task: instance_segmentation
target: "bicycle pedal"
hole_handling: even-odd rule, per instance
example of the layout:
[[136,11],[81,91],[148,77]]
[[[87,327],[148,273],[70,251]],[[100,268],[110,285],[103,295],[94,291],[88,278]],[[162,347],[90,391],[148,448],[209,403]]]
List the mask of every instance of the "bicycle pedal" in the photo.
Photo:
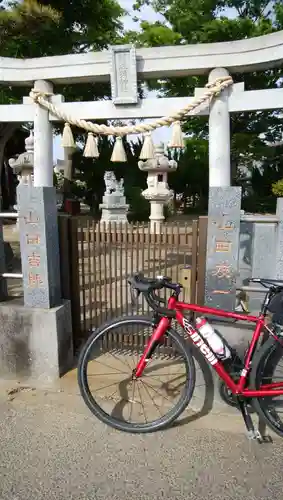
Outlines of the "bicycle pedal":
[[267,435],[263,436],[262,437],[262,444],[269,443],[273,443],[273,440],[271,436]]
[[261,433],[257,430],[250,430],[248,431],[247,432],[247,436],[249,440],[258,440],[256,441],[260,442],[262,441],[262,437]]
[[264,435],[263,437],[259,430],[249,430],[247,433],[248,439],[251,440],[255,440],[260,444],[268,443],[272,443],[273,441],[271,437],[272,436]]

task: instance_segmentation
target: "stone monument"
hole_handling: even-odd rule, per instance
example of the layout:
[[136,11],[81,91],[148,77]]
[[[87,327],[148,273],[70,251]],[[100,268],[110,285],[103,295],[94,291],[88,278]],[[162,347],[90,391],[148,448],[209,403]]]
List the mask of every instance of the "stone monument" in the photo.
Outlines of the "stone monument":
[[61,296],[60,273],[59,250],[57,219],[56,193],[53,187],[38,187],[23,185],[21,184],[17,189],[19,212],[20,241],[22,264],[24,291],[24,302],[27,307],[39,307],[42,309],[47,309],[58,306],[62,303]]
[[207,231],[207,251],[206,264],[205,287],[205,305],[230,311],[235,310],[237,285],[238,267],[240,232],[241,200],[241,187],[210,187],[209,194],[208,222]]
[[172,191],[169,188],[167,181],[168,173],[177,170],[177,162],[173,160],[169,160],[164,151],[164,145],[162,142],[156,149],[155,158],[144,161],[139,161],[138,165],[141,171],[148,171],[147,184],[147,189],[142,192],[143,197],[150,202],[150,223],[151,231],[160,233],[162,224],[164,220],[164,205],[169,202],[173,195]]
[[102,209],[102,214],[100,222],[107,224],[114,222],[115,223],[127,223],[127,213],[130,206],[126,203],[126,199],[124,195],[124,179],[117,180],[113,171],[106,171],[104,177],[105,186],[105,190],[102,202],[99,206],[100,209]]

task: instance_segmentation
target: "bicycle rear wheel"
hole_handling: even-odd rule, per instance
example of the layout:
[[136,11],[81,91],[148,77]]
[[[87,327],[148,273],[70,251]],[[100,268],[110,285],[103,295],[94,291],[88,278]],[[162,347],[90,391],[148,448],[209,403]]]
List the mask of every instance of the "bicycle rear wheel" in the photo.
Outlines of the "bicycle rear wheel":
[[[283,387],[283,346],[277,341],[271,338],[265,342],[259,351],[253,363],[250,380],[251,382],[251,388],[257,390],[261,385],[282,382],[282,389]],[[276,433],[283,438],[283,395],[281,396],[272,396],[257,398],[253,398],[252,402],[256,411],[262,420]]]
[[195,384],[195,366],[191,353],[182,337],[172,329],[168,329],[164,341],[157,348],[153,356],[149,361],[141,378],[134,380],[133,372],[144,349],[143,345],[145,337],[150,337],[154,329],[152,318],[140,316],[121,317],[104,325],[89,338],[80,355],[78,366],[78,381],[81,394],[87,406],[95,416],[108,425],[114,428],[125,432],[138,433],[152,432],[168,426],[184,411],[192,396]]

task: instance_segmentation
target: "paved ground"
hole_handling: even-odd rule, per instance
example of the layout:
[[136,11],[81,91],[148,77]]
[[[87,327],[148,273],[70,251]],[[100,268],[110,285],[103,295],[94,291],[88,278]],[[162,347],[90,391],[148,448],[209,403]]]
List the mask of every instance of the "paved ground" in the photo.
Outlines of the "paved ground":
[[108,428],[96,420],[85,407],[77,393],[74,382],[69,380],[63,387],[49,391],[27,390],[8,396],[6,386],[0,386],[0,410],[1,414],[0,431],[0,500],[99,499],[123,500],[132,499],[178,499],[235,500],[247,497],[251,500],[282,499],[283,440],[275,438],[272,444],[260,445],[248,442],[245,437],[242,422],[233,412],[212,413],[196,421],[187,413],[178,427],[154,435],[134,436],[117,432]]

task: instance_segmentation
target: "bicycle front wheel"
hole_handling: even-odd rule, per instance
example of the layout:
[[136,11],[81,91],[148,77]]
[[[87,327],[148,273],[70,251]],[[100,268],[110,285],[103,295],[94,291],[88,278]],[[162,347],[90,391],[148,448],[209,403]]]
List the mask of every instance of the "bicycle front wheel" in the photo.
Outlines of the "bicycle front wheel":
[[[253,363],[251,374],[251,388],[258,390],[263,385],[275,383],[282,383],[280,389],[283,389],[283,346],[277,341],[270,337],[263,345],[259,351]],[[260,418],[276,433],[281,437],[283,437],[283,395],[278,396],[273,396],[254,398],[253,401],[253,405]]]
[[82,397],[88,407],[95,416],[108,425],[123,432],[140,433],[153,432],[168,426],[184,411],[192,396],[195,384],[195,367],[192,355],[184,340],[177,332],[170,328],[147,365],[142,376],[138,379],[133,378],[133,372],[144,349],[144,340],[152,335],[154,328],[152,318],[140,316],[130,316],[117,319],[106,324],[94,332],[88,340],[81,353],[78,364],[78,381]]

